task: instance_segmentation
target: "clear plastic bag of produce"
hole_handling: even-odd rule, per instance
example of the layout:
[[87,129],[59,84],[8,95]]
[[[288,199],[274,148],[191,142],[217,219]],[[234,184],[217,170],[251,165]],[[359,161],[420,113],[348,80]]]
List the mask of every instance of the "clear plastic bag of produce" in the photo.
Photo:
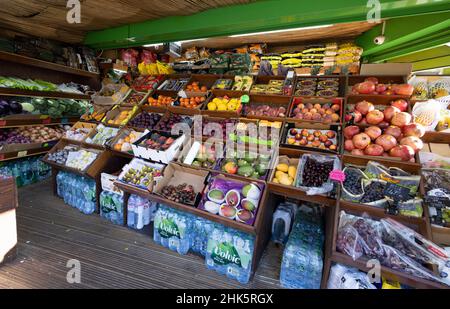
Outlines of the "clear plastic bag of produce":
[[307,195],[316,195],[329,193],[335,189],[335,184],[330,179],[329,175],[331,171],[340,169],[340,159],[336,156],[330,156],[314,154],[304,154],[299,162],[297,170],[299,171],[296,186],[305,191]]
[[328,289],[377,289],[368,279],[367,274],[362,272],[355,268],[348,267],[340,264],[334,264],[331,268],[327,286]]
[[398,208],[399,214],[404,216],[421,218],[423,214],[423,210],[422,203],[423,205],[423,200],[419,198],[415,198],[410,200],[401,202],[398,203]]
[[384,194],[384,189],[387,182],[382,180],[372,179],[366,180],[366,178],[363,182],[364,189],[364,193],[361,199],[360,198],[360,203],[367,205],[372,206],[379,208],[384,208],[388,206],[388,200]]
[[[346,176],[346,178],[342,185],[342,199],[353,202],[359,202],[364,194],[364,188],[363,179],[367,179],[367,175],[359,168],[351,166],[346,166],[343,171]],[[360,191],[357,190],[360,189]]]
[[443,104],[437,100],[432,99],[424,102],[416,102],[413,107],[412,112],[414,123],[418,123],[424,126],[426,131],[433,131],[436,127],[439,121],[440,117],[441,110],[446,109],[448,104]]
[[344,211],[341,211],[336,245],[338,250],[350,256],[354,260],[356,260],[362,256],[371,257],[376,257],[382,255],[382,241],[381,226],[379,222],[363,217],[359,217],[345,213]]

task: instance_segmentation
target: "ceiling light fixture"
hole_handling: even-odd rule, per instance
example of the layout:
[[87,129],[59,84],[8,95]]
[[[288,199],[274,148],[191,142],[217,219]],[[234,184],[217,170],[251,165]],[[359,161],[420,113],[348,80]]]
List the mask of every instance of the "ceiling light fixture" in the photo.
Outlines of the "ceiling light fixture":
[[304,27],[287,29],[270,31],[260,32],[251,33],[234,35],[228,36],[231,37],[237,37],[250,36],[268,34],[279,33],[284,32],[299,31],[317,29],[324,28],[333,26],[333,24],[330,24],[328,25],[312,26],[308,27]]
[[143,45],[143,47],[157,47],[162,45],[165,43],[153,43],[155,44],[151,44]]
[[449,47],[450,47],[450,42],[447,43],[443,45],[445,45]]
[[200,41],[207,40],[207,38],[200,38],[198,39],[187,40],[179,41],[177,43],[181,44],[183,43],[187,43],[196,41]]

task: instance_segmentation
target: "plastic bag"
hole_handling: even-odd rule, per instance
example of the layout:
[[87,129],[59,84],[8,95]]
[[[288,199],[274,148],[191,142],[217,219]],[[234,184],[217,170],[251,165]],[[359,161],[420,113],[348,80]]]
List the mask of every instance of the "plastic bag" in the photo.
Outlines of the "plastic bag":
[[414,106],[412,112],[414,124],[415,122],[424,126],[426,131],[433,131],[436,127],[439,121],[440,117],[441,110],[444,109],[443,104],[436,100],[429,100],[425,102],[416,102]]
[[336,156],[329,156],[313,154],[304,154],[299,162],[298,169],[299,172],[296,185],[300,189],[305,191],[307,195],[312,195],[325,194],[331,192],[335,188],[335,184],[330,180],[329,175],[331,171],[340,169],[340,159]]
[[142,62],[146,64],[155,63],[157,60],[157,55],[151,51],[149,50],[143,49],[140,55],[140,62]]
[[188,48],[185,52],[185,58],[188,60],[195,60],[199,58],[199,54],[197,49],[198,48],[194,47],[196,46]]
[[133,67],[137,66],[137,58],[139,54],[139,52],[133,49],[127,49],[121,51],[121,60],[131,67]]
[[355,268],[348,267],[340,264],[334,264],[331,268],[327,286],[328,289],[377,289],[368,279],[367,274],[362,272]]
[[[357,202],[363,197],[364,193],[363,179],[367,179],[367,177],[363,171],[356,167],[348,166],[346,167],[345,167],[343,171],[346,175],[346,179],[342,184],[342,197],[343,199],[348,201]],[[356,188],[350,188],[350,186],[355,186],[358,184],[352,184],[353,180],[349,177],[350,173],[352,173],[356,176],[357,175],[359,175],[360,179],[359,184],[360,182],[361,194],[356,194],[359,192],[351,192]]]

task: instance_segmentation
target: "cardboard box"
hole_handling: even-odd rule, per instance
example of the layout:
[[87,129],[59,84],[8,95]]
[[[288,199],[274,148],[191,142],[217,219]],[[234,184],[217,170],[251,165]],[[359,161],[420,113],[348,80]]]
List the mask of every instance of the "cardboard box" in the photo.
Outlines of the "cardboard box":
[[398,75],[409,76],[412,72],[412,63],[382,63],[378,64],[361,64],[360,75],[371,75],[375,76],[379,75],[392,76]]
[[125,176],[131,168],[135,169],[136,170],[140,170],[145,166],[153,168],[162,172],[164,170],[165,166],[160,164],[147,162],[141,159],[134,158],[129,164],[127,164],[123,167],[121,172],[117,179],[122,183],[127,184],[125,185],[133,186],[153,192],[155,186],[158,182],[162,180],[162,176],[154,177],[153,176],[153,181],[147,188],[143,185],[135,184],[130,183],[123,180]]
[[114,183],[118,178],[118,176],[113,175],[106,173],[101,173],[101,182],[102,190],[118,194],[122,196],[124,192],[122,190],[118,189],[116,185]]
[[[132,145],[134,156],[153,161],[162,163],[167,164],[177,157],[179,153],[186,138],[186,134],[180,135],[172,135],[168,133],[160,131],[151,131],[134,143]],[[140,144],[151,137],[152,133],[156,133],[162,136],[174,138],[174,141],[167,150],[157,150],[149,148]]]

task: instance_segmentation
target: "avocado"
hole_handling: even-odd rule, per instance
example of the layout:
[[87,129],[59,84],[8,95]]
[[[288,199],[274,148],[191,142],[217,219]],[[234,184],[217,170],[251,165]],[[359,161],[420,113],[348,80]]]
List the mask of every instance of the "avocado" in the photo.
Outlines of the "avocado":
[[242,159],[239,159],[237,163],[239,167],[240,167],[244,166],[249,165],[247,161]]
[[252,166],[248,165],[243,166],[239,167],[238,171],[238,175],[246,177],[250,177],[255,171]]
[[254,171],[250,177],[256,179],[257,179],[261,176],[260,175],[258,172]]
[[256,165],[255,169],[258,174],[262,176],[266,174],[268,168],[268,164],[266,163],[261,163],[257,165]]

